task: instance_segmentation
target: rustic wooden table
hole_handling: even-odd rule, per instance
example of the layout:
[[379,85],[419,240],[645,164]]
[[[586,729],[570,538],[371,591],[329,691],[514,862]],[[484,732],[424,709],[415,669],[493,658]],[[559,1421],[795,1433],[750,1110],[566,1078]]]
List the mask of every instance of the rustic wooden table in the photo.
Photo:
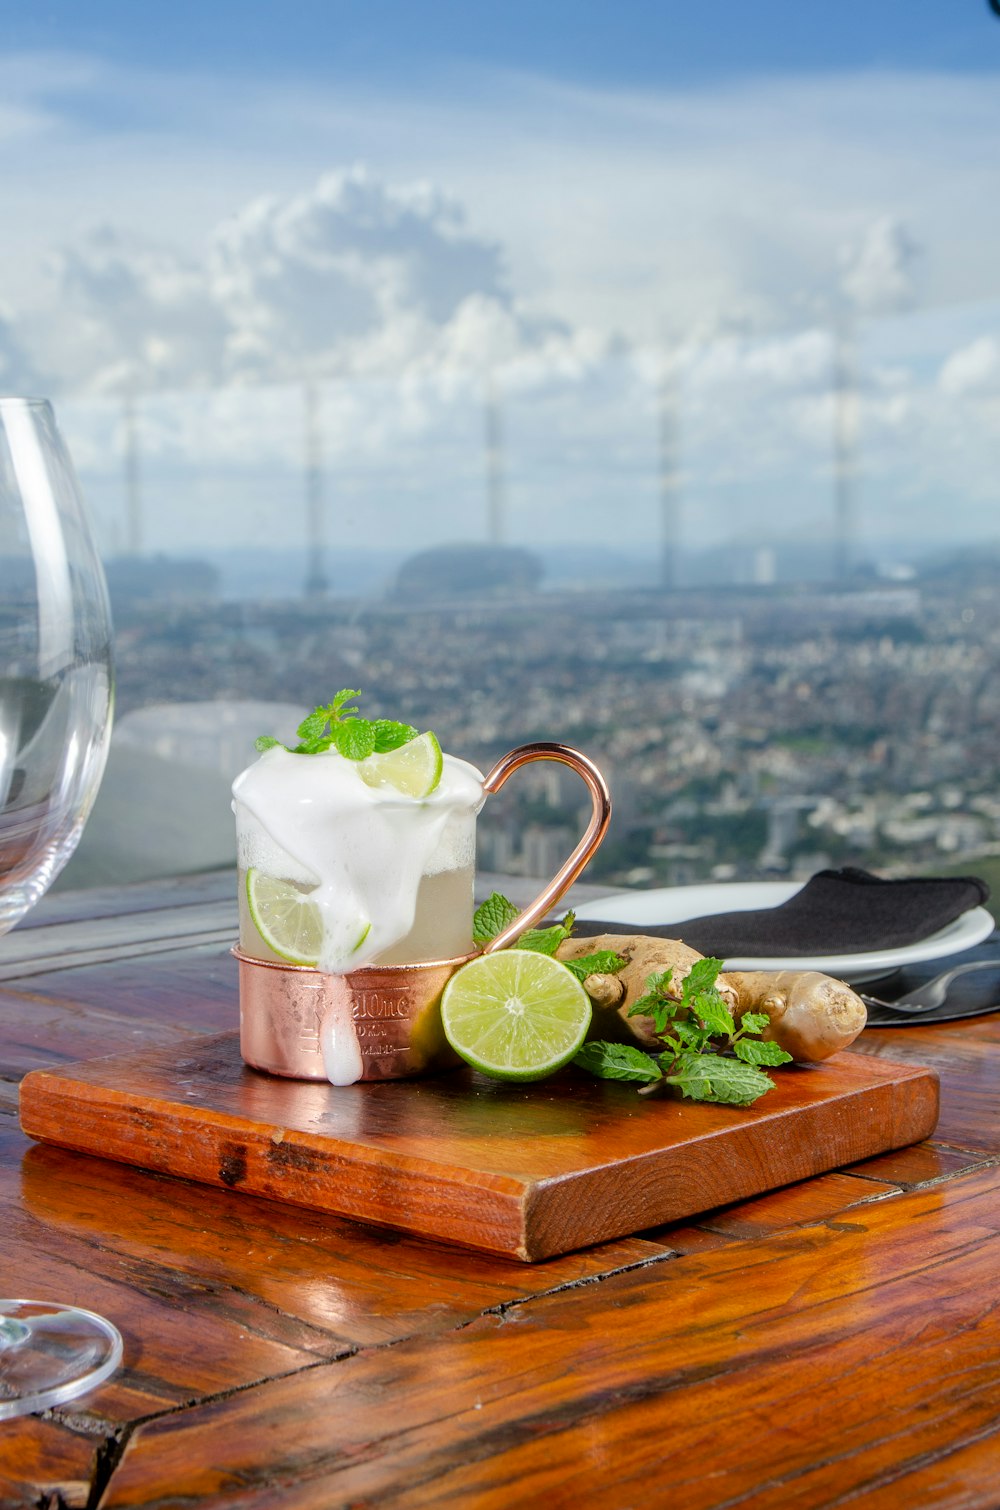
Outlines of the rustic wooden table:
[[[114,1319],[125,1336],[124,1369],[98,1391],[58,1411],[0,1423],[0,1506],[97,1507],[432,1505],[562,1505],[810,1510],[862,1502],[869,1510],[1000,1505],[1000,1014],[863,1034],[857,1051],[935,1066],[942,1080],[942,1113],[934,1139],[677,1225],[530,1266],[474,1254],[32,1143],[18,1130],[17,1081],[30,1069],[221,1031],[235,1024],[232,878],[214,875],[197,880],[50,897],[0,948],[0,1293],[73,1301]],[[997,934],[970,955],[1000,954]]]

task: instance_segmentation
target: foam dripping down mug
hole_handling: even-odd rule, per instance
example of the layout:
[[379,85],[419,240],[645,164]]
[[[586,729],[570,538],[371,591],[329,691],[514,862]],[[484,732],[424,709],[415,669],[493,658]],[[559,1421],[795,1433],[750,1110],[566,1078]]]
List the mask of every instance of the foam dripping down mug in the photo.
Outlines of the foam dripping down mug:
[[[539,742],[518,747],[500,759],[484,779],[473,767],[447,756],[442,789],[430,801],[359,795],[354,772],[314,764],[320,757],[269,752],[233,784],[240,872],[241,937],[238,947],[241,1055],[248,1066],[281,1076],[337,1084],[403,1078],[427,1072],[453,1060],[441,1027],[439,1003],[442,990],[455,970],[473,955],[472,924],[476,817],[488,795],[498,792],[515,771],[532,762],[553,761],[570,767],[585,781],[592,802],[585,832],[561,868],[520,916],[485,946],[486,952],[508,946],[545,916],[582,872],[604,838],[611,812],[610,794],[600,770],[582,753],[559,743]],[[296,907],[295,887],[332,921],[314,939],[316,962],[295,963],[275,952],[256,924],[251,903],[263,875],[285,885]],[[293,774],[306,780],[290,803],[278,801],[279,822],[267,805]],[[331,773],[344,789],[320,801],[320,788]]]

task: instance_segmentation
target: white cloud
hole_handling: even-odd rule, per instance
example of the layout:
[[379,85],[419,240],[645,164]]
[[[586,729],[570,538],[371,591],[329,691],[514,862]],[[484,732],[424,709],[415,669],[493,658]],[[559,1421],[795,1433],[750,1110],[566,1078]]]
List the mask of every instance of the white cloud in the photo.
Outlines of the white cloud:
[[146,235],[199,260],[215,227],[267,193],[288,213],[303,185],[343,163],[366,161],[382,184],[408,185],[429,177],[464,204],[480,250],[503,246],[511,288],[521,303],[571,324],[621,330],[637,341],[738,317],[759,324],[799,309],[807,320],[839,290],[839,248],[854,248],[846,277],[867,308],[905,297],[909,268],[897,231],[926,250],[919,268],[927,300],[984,297],[998,288],[993,248],[1000,237],[993,145],[1000,131],[998,78],[896,73],[763,78],[644,93],[567,87],[550,80],[472,69],[394,94],[341,81],[322,90],[310,83],[119,69],[98,59],[0,58],[0,97],[44,120],[34,154],[0,153],[16,288],[40,298],[35,268],[60,221],[75,236],[94,218]]
[[828,331],[813,329],[767,338],[692,343],[687,349],[684,367],[688,383],[697,390],[706,387],[716,389],[729,383],[766,385],[770,389],[803,389],[829,385],[832,367],[831,337]]
[[24,141],[37,135],[48,123],[47,117],[41,111],[27,110],[6,102],[0,105],[0,145],[5,147],[12,143],[23,146]]
[[845,248],[841,253],[843,289],[851,301],[862,313],[873,315],[889,313],[906,307],[914,298],[912,270],[919,249],[906,227],[899,219],[891,216],[880,216],[867,229],[859,244]]
[[501,368],[526,528],[533,509],[593,520],[628,496],[644,522],[655,517],[657,381],[668,348],[681,390],[683,467],[693,489],[731,488],[731,512],[759,510],[770,526],[827,508],[833,413],[829,319],[847,295],[864,321],[928,300],[946,310],[918,360],[901,329],[895,347],[867,358],[862,463],[890,501],[897,478],[928,497],[951,479],[978,500],[996,474],[987,398],[998,358],[995,310],[951,320],[945,301],[996,297],[1000,216],[992,145],[1000,134],[997,79],[897,75],[757,80],[643,95],[567,88],[541,79],[480,74],[417,96],[120,71],[96,60],[40,59],[0,61],[0,95],[34,145],[30,155],[0,134],[7,240],[2,267],[9,319],[0,329],[2,383],[92,398],[92,444],[78,406],[80,453],[111,469],[121,438],[120,392],[142,389],[141,430],[150,467],[189,469],[156,522],[160,549],[209,526],[222,539],[233,521],[273,539],[275,499],[294,489],[302,452],[302,381],[321,383],[325,446],[341,467],[340,501],[376,518],[374,501],[412,487],[456,518],[482,483],[483,371]]
[[52,391],[102,391],[171,385],[179,387],[217,382],[221,376],[218,354],[225,334],[225,321],[207,285],[203,268],[136,234],[104,226],[50,257],[51,292],[48,303],[24,319],[25,345],[30,344]]
[[[50,295],[20,323],[51,391],[120,392],[341,376],[402,375],[409,371],[482,370],[532,351],[579,345],[575,337],[550,320],[522,316],[506,284],[501,247],[468,228],[461,203],[424,182],[392,185],[361,167],[324,175],[312,189],[286,199],[257,197],[216,228],[200,261],[132,232],[103,226],[49,257]],[[17,365],[13,344],[7,362]]]
[[11,393],[18,392],[25,393],[37,391],[38,387],[31,363],[22,349],[18,337],[9,320],[0,313],[0,391]]
[[276,370],[301,370],[318,362],[321,367],[366,367],[368,343],[384,344],[385,331],[398,322],[407,334],[391,356],[411,356],[430,334],[448,325],[467,299],[474,297],[503,313],[510,303],[499,246],[469,231],[460,202],[425,183],[387,184],[360,167],[325,175],[310,192],[287,200],[255,200],[216,232],[208,264],[212,290],[232,327],[229,359],[237,371],[252,353],[273,376]]
[[953,353],[944,363],[940,371],[939,386],[944,393],[954,396],[992,390],[1000,389],[1000,340],[994,335],[984,335]]

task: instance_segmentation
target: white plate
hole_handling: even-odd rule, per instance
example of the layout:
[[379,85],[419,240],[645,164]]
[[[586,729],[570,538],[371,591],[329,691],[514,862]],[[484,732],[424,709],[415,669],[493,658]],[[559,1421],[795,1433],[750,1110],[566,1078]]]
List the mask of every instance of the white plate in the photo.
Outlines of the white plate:
[[[699,885],[619,893],[576,907],[578,918],[645,925],[678,925],[688,919],[720,913],[777,907],[801,889],[801,882],[703,884]],[[991,914],[982,906],[970,909],[941,930],[913,944],[875,951],[828,955],[781,957],[731,957],[724,962],[727,969],[813,969],[856,984],[907,965],[950,955],[980,943],[997,926]]]

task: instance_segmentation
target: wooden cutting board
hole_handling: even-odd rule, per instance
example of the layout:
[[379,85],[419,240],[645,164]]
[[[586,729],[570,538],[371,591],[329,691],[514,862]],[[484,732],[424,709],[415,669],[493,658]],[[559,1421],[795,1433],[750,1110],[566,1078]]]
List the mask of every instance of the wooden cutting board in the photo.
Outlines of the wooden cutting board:
[[22,1128],[33,1138],[243,1193],[272,1198],[530,1262],[674,1221],[921,1140],[933,1132],[938,1112],[938,1082],[934,1071],[844,1052],[820,1066],[784,1068],[775,1074],[775,1088],[748,1109],[638,1096],[633,1086],[596,1081],[572,1069],[530,1087],[499,1085],[464,1069],[428,1079],[337,1087],[274,1078],[243,1066],[236,1032],[197,1038],[182,1052],[175,1045],[29,1073],[21,1084]]

